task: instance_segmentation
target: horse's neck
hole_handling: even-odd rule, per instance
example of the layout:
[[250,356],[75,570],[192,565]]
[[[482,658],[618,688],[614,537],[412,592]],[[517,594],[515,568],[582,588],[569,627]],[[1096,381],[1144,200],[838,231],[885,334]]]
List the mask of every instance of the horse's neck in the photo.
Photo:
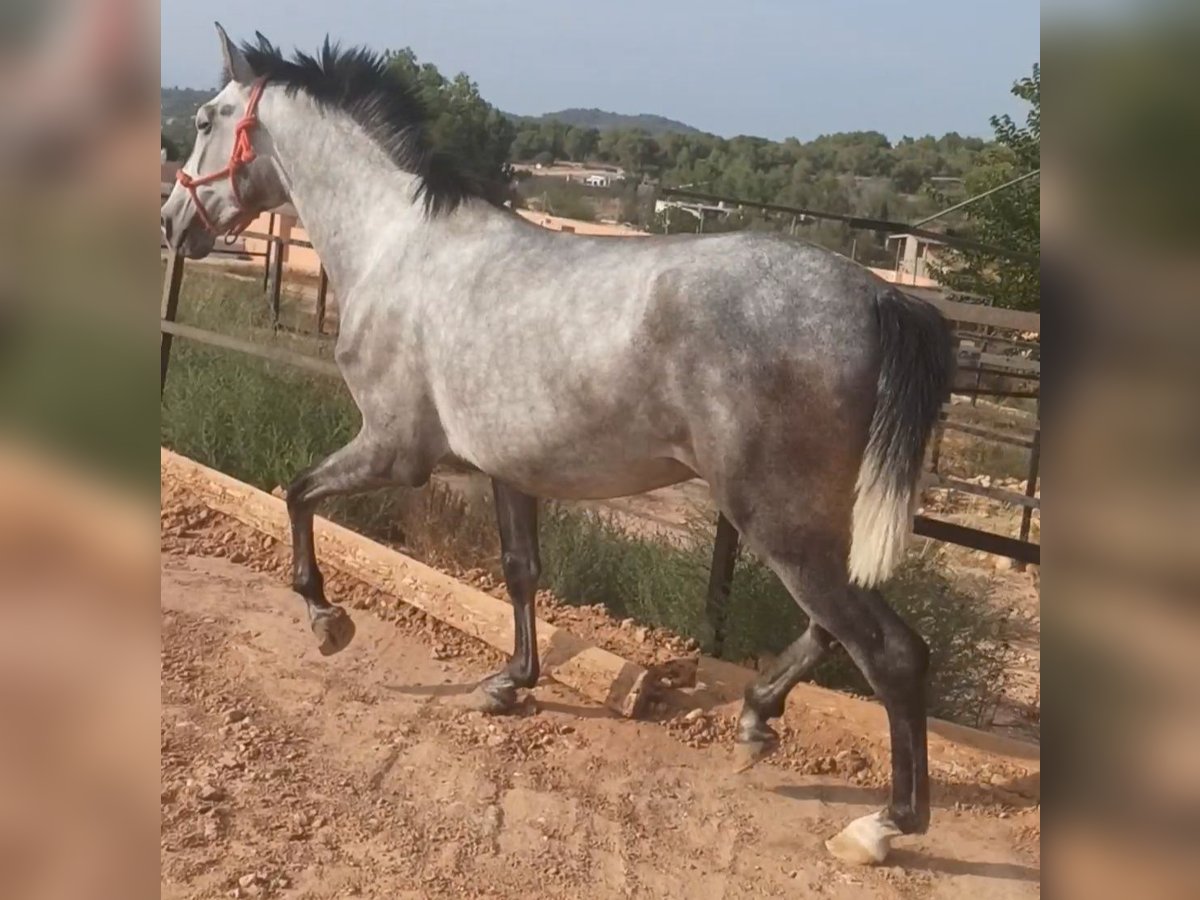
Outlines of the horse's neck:
[[278,89],[265,95],[261,115],[271,134],[280,175],[310,239],[342,301],[346,299],[379,262],[386,249],[411,248],[427,226],[418,203],[413,201],[418,178],[397,168],[375,142],[347,115],[337,111],[322,111],[302,92],[290,98]]

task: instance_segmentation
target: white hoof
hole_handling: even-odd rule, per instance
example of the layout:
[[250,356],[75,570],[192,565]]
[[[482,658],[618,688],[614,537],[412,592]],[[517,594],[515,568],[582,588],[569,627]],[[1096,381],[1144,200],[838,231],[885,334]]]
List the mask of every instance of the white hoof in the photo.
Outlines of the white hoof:
[[885,860],[889,852],[891,839],[903,833],[886,817],[885,811],[879,811],[853,821],[835,836],[826,841],[826,847],[832,855],[845,862],[858,865],[879,864]]

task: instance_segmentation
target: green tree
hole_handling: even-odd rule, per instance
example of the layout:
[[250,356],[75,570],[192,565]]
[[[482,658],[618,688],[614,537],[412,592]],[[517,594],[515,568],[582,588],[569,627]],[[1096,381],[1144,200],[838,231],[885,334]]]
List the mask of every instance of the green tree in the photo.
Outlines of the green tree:
[[433,63],[420,64],[411,48],[386,53],[389,65],[414,87],[430,115],[428,131],[433,148],[453,155],[475,176],[489,182],[506,182],[512,177],[508,161],[517,132],[511,121],[482,98],[475,82],[462,72],[452,80],[445,78]]
[[161,136],[161,149],[166,151],[166,160],[172,162],[180,160],[180,154],[178,148],[174,142],[163,133]]
[[[1032,255],[1033,261],[1024,261],[986,252],[951,250],[934,266],[935,274],[946,287],[989,297],[999,307],[1038,311],[1040,307],[1040,199],[1039,178],[1032,177],[988,196],[967,207],[965,233],[983,243]],[[1013,85],[1012,94],[1031,105],[1023,125],[1018,125],[1007,115],[992,117],[990,121],[995,133],[995,146],[985,152],[980,166],[966,176],[965,185],[969,196],[980,194],[1040,168],[1040,65],[1035,63],[1030,76],[1020,79]]]
[[566,155],[572,160],[578,162],[585,162],[592,158],[599,144],[600,134],[596,128],[580,128],[572,127],[567,130],[563,140],[563,148]]

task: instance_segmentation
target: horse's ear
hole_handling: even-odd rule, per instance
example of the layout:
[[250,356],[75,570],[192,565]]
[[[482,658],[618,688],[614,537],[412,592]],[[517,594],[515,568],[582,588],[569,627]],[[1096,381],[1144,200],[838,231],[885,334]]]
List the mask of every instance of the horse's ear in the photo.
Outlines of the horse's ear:
[[232,41],[219,23],[215,23],[221,45],[225,72],[229,79],[247,87],[254,81],[255,75],[244,55]]

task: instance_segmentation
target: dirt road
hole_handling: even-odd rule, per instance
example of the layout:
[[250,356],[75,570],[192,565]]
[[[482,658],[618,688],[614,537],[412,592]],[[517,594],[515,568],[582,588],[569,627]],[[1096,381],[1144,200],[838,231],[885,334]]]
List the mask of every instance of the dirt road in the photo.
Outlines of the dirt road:
[[724,742],[693,749],[662,724],[621,720],[548,682],[537,687],[537,709],[519,717],[489,719],[461,707],[463,692],[496,661],[477,649],[465,651],[419,620],[386,609],[355,611],[358,633],[351,647],[337,657],[321,658],[302,618],[302,605],[276,578],[221,559],[201,558],[165,546],[162,579],[162,897],[412,898],[425,897],[758,897],[762,896],[1020,898],[1039,896],[1035,809],[1006,811],[940,801],[930,835],[899,841],[889,867],[850,868],[828,858],[821,842],[849,819],[873,809],[882,797],[877,789],[764,765],[739,776],[731,773]]

